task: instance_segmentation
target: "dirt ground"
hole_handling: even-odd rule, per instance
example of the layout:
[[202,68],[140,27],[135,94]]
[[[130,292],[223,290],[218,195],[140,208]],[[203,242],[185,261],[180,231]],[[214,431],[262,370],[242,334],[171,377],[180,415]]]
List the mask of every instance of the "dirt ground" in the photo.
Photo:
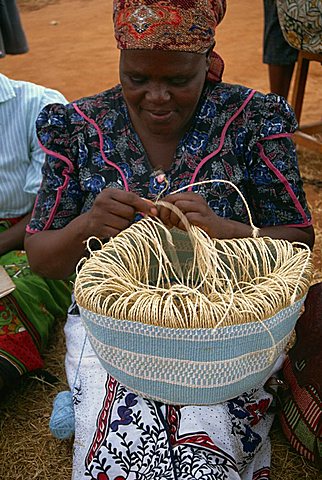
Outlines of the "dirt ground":
[[[90,95],[110,87],[118,82],[118,52],[115,46],[112,24],[112,0],[18,0],[21,10],[22,22],[29,42],[30,52],[24,55],[8,56],[0,60],[0,71],[12,78],[27,80],[60,90],[70,101],[83,96]],[[0,405],[0,480],[58,480],[70,478],[71,468],[72,444],[55,440],[49,433],[48,422],[55,393],[66,387],[63,364],[64,354],[63,323],[59,323],[46,355],[46,368],[60,379],[61,383],[53,387],[41,381],[24,383]],[[263,13],[261,0],[228,0],[227,14],[217,33],[217,50],[226,61],[224,81],[243,84],[264,92],[268,91],[267,67],[262,64],[262,47]],[[306,151],[299,151],[301,171],[305,181],[305,188],[313,214],[317,235],[314,257],[316,268],[316,279],[322,279],[322,157]],[[273,429],[273,480],[322,480],[322,475],[302,458],[290,450],[279,429]],[[310,123],[322,119],[322,67],[315,62],[311,62],[302,117],[303,123]]]

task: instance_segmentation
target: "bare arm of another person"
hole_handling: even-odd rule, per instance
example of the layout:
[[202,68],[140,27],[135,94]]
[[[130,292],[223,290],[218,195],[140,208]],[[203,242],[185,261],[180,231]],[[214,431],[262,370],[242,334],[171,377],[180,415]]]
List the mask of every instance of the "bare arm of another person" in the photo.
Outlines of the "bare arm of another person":
[[19,250],[24,248],[24,243],[25,229],[31,217],[31,213],[28,213],[17,223],[10,228],[0,233],[0,256],[12,250]]
[[[185,192],[176,194],[168,195],[164,200],[176,206],[184,213],[191,224],[200,227],[212,238],[224,239],[252,237],[252,228],[246,224],[232,220],[223,218],[214,213],[205,200],[198,194],[191,192]],[[277,226],[267,226],[259,229],[259,237],[267,236],[276,239],[284,239],[293,242],[300,242],[306,244],[312,249],[314,242],[314,231],[312,226],[306,227],[291,227],[281,225]],[[161,219],[169,228],[176,226],[184,230],[184,226],[177,215],[165,207],[161,207],[159,213]]]
[[131,192],[111,188],[103,190],[96,198],[92,207],[89,211],[80,215],[63,228],[59,230],[48,230],[26,235],[25,246],[32,270],[40,275],[55,279],[65,278],[74,272],[78,262],[85,254],[85,241],[92,236],[102,239],[113,237],[129,226],[137,212],[141,212],[147,215],[157,215],[157,210],[151,203]]

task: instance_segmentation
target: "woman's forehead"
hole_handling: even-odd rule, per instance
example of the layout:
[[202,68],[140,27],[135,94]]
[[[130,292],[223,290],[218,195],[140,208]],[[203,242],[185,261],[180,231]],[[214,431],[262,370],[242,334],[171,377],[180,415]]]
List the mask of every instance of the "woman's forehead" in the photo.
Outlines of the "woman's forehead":
[[182,71],[183,73],[198,68],[206,58],[206,54],[201,54],[186,52],[167,51],[149,50],[122,50],[120,58],[120,66],[121,70],[150,71],[156,69],[161,72],[162,71],[177,72]]

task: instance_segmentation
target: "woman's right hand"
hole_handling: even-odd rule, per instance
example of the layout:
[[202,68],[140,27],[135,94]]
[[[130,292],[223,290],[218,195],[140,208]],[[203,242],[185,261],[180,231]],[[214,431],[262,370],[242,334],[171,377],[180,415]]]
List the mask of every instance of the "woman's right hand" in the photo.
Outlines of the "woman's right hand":
[[118,189],[109,188],[103,190],[96,198],[90,210],[84,214],[86,223],[86,237],[95,236],[101,239],[106,239],[115,236],[129,226],[138,212],[144,215],[154,216],[158,215],[158,211],[151,201],[141,198],[137,194]]
[[58,279],[66,278],[73,273],[79,260],[86,254],[86,241],[89,237],[94,236],[102,240],[115,236],[120,232],[128,227],[138,212],[144,215],[156,216],[158,211],[152,202],[144,199],[133,193],[117,189],[104,189],[96,198],[90,210],[78,216],[63,228],[56,230],[44,230],[38,233],[25,235],[25,245],[32,270],[45,277]]

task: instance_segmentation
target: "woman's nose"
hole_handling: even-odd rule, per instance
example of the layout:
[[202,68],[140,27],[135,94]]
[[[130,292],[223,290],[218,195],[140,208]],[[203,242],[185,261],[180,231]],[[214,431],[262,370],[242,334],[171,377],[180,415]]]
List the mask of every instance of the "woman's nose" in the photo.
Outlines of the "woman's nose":
[[171,97],[168,87],[168,86],[162,83],[151,83],[148,87],[146,93],[146,99],[149,101],[156,103],[163,103],[169,101]]

